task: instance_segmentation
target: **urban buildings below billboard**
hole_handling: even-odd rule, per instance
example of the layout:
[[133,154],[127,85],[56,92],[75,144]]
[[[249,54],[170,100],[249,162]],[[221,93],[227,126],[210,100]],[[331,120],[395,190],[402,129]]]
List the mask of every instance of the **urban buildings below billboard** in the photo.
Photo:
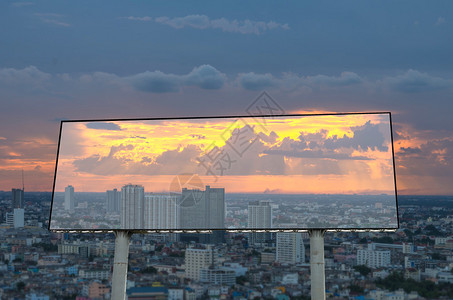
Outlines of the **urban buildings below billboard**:
[[390,265],[391,259],[391,252],[388,250],[371,250],[367,249],[369,250],[358,250],[357,253],[357,265],[365,265],[371,268],[376,269],[374,268],[386,267]]
[[215,262],[215,252],[213,248],[209,246],[205,248],[187,248],[185,252],[185,277],[193,280],[200,281],[200,271],[203,269],[207,269],[214,266]]
[[276,260],[281,263],[292,264],[301,263],[305,263],[305,249],[303,241],[302,234],[301,233],[277,232],[276,255]]
[[200,282],[207,283],[211,285],[231,286],[235,284],[236,280],[235,271],[228,268],[223,268],[221,267],[217,268],[213,267],[215,268],[209,268],[201,269],[200,272]]

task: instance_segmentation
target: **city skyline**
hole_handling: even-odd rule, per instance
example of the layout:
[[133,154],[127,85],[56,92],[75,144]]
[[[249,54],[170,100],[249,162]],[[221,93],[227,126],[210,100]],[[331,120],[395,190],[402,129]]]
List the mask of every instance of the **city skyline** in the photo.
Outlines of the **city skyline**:
[[[122,186],[120,191],[111,190],[101,193],[69,193],[75,189],[72,185],[67,186],[65,193],[54,193],[49,230],[91,230],[100,231],[120,229],[165,231],[170,230],[248,230],[264,230],[275,229],[284,231],[297,229],[304,230],[316,228],[352,230],[357,229],[396,229],[399,225],[395,198],[389,195],[321,195],[255,194],[225,194],[225,188],[213,187],[206,185],[203,189],[182,187],[180,192],[160,193],[145,190],[143,186],[129,183]],[[266,245],[272,238],[270,233],[252,233],[248,233],[249,243],[257,245]],[[118,195],[119,210],[112,210],[112,192]],[[68,208],[67,195],[71,195],[72,209]]]

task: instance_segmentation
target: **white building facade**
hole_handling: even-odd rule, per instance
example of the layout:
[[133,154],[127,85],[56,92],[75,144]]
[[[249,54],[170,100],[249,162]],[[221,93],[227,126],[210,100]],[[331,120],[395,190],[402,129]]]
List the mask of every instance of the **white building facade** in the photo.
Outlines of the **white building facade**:
[[277,233],[276,256],[276,260],[281,263],[293,264],[305,262],[305,249],[301,233],[281,232]]
[[365,265],[369,267],[370,268],[374,268],[387,267],[390,265],[391,261],[391,255],[389,250],[358,250],[357,253],[357,265]]

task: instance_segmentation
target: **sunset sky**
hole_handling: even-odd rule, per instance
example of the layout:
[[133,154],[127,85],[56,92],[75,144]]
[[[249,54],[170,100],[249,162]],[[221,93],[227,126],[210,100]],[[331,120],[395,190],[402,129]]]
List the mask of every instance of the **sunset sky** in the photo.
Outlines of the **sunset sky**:
[[172,179],[181,174],[195,174],[200,177],[203,184],[225,188],[226,192],[245,193],[374,193],[394,193],[394,179],[389,114],[366,114],[362,115],[295,116],[264,118],[245,118],[173,120],[100,121],[96,122],[63,122],[55,190],[61,192],[68,185],[73,185],[78,192],[103,192],[130,183],[143,185],[147,192],[172,192]]
[[[161,118],[166,117],[245,115],[260,108],[267,113],[262,102],[254,102],[265,90],[284,113],[320,113],[389,111],[393,113],[397,185],[400,194],[453,194],[453,56],[453,1],[391,1],[365,2],[332,0],[311,2],[288,1],[284,6],[278,1],[174,2],[149,1],[130,4],[118,1],[1,1],[0,9],[0,190],[22,187],[20,171],[24,170],[26,191],[52,191],[60,121],[75,119]],[[90,139],[75,133],[69,148],[77,159],[72,166],[85,176],[109,172],[109,167],[95,162],[115,162],[114,158],[136,163],[136,167],[149,167],[156,158],[140,149],[139,137],[120,136],[133,129],[86,128],[86,134],[103,131],[103,135],[95,143],[107,146],[97,152],[81,143]],[[194,130],[190,146],[176,151],[188,155],[198,154],[203,142]],[[284,158],[280,173],[304,158]],[[306,179],[317,177],[314,166],[305,164]],[[167,133],[156,127],[155,134],[176,134],[174,127],[166,126]],[[343,167],[353,161],[361,165],[368,161],[343,159],[338,163]],[[339,130],[336,136],[353,138],[352,132]],[[216,136],[215,128],[206,127],[202,134]],[[332,182],[349,190],[349,185],[333,177]],[[263,157],[285,157],[278,155],[269,148]],[[269,190],[274,190],[270,174],[259,174],[269,180]],[[342,154],[365,156],[372,153],[355,152]],[[109,144],[116,134],[120,144]],[[174,141],[168,141],[170,149],[176,150]],[[140,128],[134,128],[137,136],[144,134]],[[129,144],[141,154],[135,157]],[[324,166],[324,172],[335,172],[328,166]],[[389,154],[375,147],[376,153]],[[270,166],[278,168],[278,163],[272,162]],[[298,142],[295,132],[291,140]],[[292,189],[289,185],[276,188]],[[269,132],[262,132],[270,139]]]

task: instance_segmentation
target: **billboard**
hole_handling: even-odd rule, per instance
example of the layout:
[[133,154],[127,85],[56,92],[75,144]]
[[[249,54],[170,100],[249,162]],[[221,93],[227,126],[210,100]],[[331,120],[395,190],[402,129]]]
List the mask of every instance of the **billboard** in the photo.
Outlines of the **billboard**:
[[259,116],[238,116],[106,120],[74,120],[61,122],[60,135],[49,228],[54,231],[105,231],[120,230],[172,232],[198,230],[258,231],[263,230],[289,231],[315,229],[348,230],[365,229],[398,229],[398,220],[391,122],[391,113],[378,113],[318,114],[314,115],[298,114]]

